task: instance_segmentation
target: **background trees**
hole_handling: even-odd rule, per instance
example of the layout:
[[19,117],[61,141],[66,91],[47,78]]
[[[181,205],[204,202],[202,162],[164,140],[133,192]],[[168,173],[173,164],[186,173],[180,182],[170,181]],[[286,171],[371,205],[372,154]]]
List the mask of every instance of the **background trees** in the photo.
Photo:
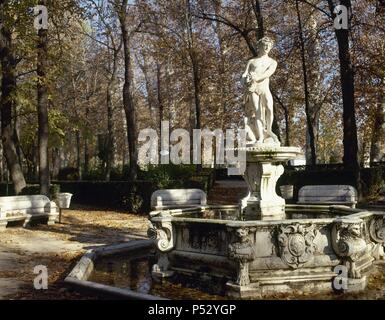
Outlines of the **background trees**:
[[[242,89],[239,79],[247,60],[256,54],[256,41],[265,35],[273,37],[277,44],[272,53],[280,64],[272,83],[276,109],[276,127],[283,144],[298,145],[306,151],[308,164],[341,163],[356,171],[360,164],[383,160],[385,79],[384,62],[384,12],[382,2],[374,0],[351,1],[295,0],[290,1],[276,0],[263,1],[253,0],[230,1],[188,0],[167,1],[83,0],[45,1],[49,11],[49,28],[45,34],[34,29],[31,8],[42,1],[23,1],[2,1],[1,6],[0,52],[2,85],[1,99],[3,163],[0,167],[3,180],[8,170],[18,192],[22,190],[26,180],[37,180],[40,172],[41,192],[46,193],[49,178],[57,179],[65,171],[75,179],[111,179],[126,166],[126,178],[135,179],[137,172],[137,135],[139,130],[150,127],[159,130],[161,121],[169,120],[171,128],[235,128],[242,125]],[[350,30],[335,30],[333,26],[334,8],[339,3],[351,7]],[[44,163],[49,163],[49,175],[42,176],[48,166]]]

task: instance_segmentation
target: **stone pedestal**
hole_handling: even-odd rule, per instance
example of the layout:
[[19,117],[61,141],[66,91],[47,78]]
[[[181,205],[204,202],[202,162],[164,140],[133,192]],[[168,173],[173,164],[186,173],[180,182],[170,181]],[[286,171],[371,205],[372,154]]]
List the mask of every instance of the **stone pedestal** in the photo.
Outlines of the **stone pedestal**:
[[240,205],[242,213],[246,219],[267,220],[280,220],[285,219],[285,200],[276,194],[276,185],[278,180],[284,172],[284,168],[281,163],[297,158],[301,153],[300,149],[295,147],[288,147],[270,146],[265,144],[246,148],[246,169],[244,174],[244,178],[249,188],[249,193],[247,197],[241,200]]

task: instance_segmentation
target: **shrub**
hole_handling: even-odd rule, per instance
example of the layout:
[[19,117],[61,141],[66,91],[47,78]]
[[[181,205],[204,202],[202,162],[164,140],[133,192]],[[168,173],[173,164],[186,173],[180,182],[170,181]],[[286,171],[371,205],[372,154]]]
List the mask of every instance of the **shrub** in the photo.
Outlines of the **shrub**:
[[63,181],[75,181],[79,180],[79,173],[77,168],[70,167],[66,167],[59,170],[58,176],[58,180]]
[[[103,173],[101,169],[92,169],[94,170],[90,170],[86,173],[83,173],[82,179],[85,181],[98,181],[103,180]],[[60,178],[59,180],[61,180]]]
[[139,171],[138,175],[138,179],[152,182],[158,189],[173,188],[180,188],[184,187],[185,183],[184,181],[190,180],[194,175],[196,171],[196,165],[177,165],[169,164],[167,165],[150,166],[147,171]]
[[[39,195],[40,193],[40,186],[37,184],[28,184],[22,191],[20,195]],[[6,196],[6,195],[10,196],[14,196],[15,194],[13,187],[14,186],[10,184],[9,183],[8,188],[6,183],[1,183],[0,186],[0,195],[2,196]],[[60,185],[56,184],[51,184],[50,189],[50,194],[49,196],[51,200],[56,200],[57,196],[60,191]]]

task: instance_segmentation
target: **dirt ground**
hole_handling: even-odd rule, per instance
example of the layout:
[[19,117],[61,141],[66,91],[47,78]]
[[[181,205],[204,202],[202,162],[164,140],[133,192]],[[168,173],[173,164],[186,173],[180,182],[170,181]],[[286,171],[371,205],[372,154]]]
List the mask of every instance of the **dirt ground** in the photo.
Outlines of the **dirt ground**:
[[[102,245],[125,242],[131,239],[140,238],[145,236],[148,225],[147,217],[110,211],[97,211],[84,208],[63,211],[62,224],[57,224],[53,226],[40,225],[27,229],[15,226],[9,228],[0,234],[0,299],[91,299],[95,297],[77,293],[64,287],[63,280],[86,250]],[[34,290],[33,281],[37,275],[33,272],[35,267],[40,265],[47,266],[49,279],[48,290]]]

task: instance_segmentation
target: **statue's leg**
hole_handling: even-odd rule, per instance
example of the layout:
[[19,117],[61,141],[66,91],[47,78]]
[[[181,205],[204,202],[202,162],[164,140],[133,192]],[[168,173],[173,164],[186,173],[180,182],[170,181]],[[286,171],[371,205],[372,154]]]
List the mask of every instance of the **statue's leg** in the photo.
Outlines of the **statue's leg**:
[[255,119],[255,125],[257,141],[259,143],[263,143],[264,139],[264,133],[263,135],[264,127],[262,119],[262,112],[260,104],[260,98],[258,94],[254,93],[252,93],[253,106],[254,106],[256,116]]
[[274,116],[273,110],[274,100],[273,102],[273,97],[270,91],[269,90],[263,98],[265,103],[266,109],[265,107],[266,116],[267,132],[270,137],[274,139],[275,142],[279,142],[279,140],[277,136],[273,133],[272,128]]
[[248,117],[245,117],[245,124],[246,136],[246,140],[252,142],[250,143],[254,143],[256,142],[256,138],[254,133],[250,127],[249,125],[249,121]]

